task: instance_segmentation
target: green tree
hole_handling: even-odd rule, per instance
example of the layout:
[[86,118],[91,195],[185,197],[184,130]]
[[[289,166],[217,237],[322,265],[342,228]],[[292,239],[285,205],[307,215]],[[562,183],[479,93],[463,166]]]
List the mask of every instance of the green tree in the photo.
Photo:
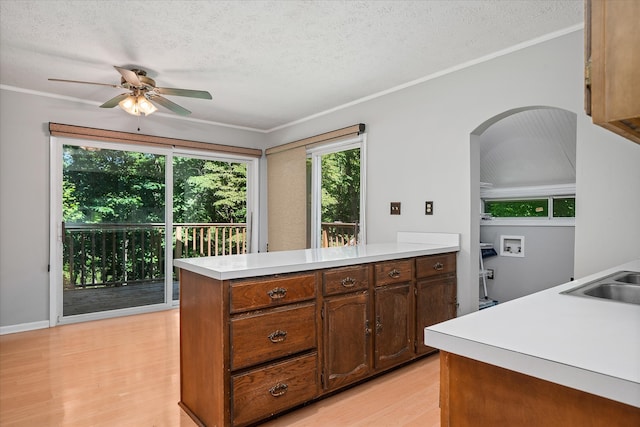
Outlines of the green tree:
[[322,222],[332,222],[336,221],[349,222],[359,222],[360,212],[360,149],[351,149],[322,156]]
[[164,175],[165,156],[143,153],[114,150],[89,150],[82,147],[65,146],[63,156],[63,215],[66,222],[82,221],[90,223],[143,222],[160,222],[164,220],[164,196],[165,192]]
[[175,157],[174,162],[174,222],[203,222],[242,223],[246,222],[246,164],[206,160],[182,157]]

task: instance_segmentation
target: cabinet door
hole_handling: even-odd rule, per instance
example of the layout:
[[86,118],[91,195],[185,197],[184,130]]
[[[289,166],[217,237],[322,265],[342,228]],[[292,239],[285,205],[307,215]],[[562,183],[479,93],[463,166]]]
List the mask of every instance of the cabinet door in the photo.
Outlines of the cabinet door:
[[411,359],[413,355],[412,347],[413,327],[413,317],[411,299],[411,283],[398,284],[376,288],[375,293],[375,369],[384,369]]
[[453,318],[456,316],[457,303],[456,298],[456,278],[454,274],[440,278],[431,280],[421,280],[416,283],[416,353],[419,354],[436,351],[436,348],[424,346],[424,328]]
[[371,369],[371,334],[369,296],[368,291],[329,298],[324,301],[323,311],[324,323],[324,356],[323,385],[325,390],[331,390],[367,377]]
[[592,0],[586,2],[585,42],[587,65],[586,73],[587,99],[591,104],[587,111],[592,116],[593,122],[640,144],[640,84],[638,84],[638,71],[640,67],[640,55],[637,50],[640,43],[640,28],[638,24],[640,13],[640,3],[636,0],[623,1],[611,0]]

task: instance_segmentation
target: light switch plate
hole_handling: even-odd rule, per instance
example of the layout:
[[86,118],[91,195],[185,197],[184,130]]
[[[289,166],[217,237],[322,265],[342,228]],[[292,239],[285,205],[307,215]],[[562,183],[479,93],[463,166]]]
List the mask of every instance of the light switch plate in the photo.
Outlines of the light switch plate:
[[399,202],[391,202],[390,205],[390,214],[393,215],[400,215],[401,213],[401,203]]
[[433,215],[433,201],[426,201],[425,204],[425,215]]

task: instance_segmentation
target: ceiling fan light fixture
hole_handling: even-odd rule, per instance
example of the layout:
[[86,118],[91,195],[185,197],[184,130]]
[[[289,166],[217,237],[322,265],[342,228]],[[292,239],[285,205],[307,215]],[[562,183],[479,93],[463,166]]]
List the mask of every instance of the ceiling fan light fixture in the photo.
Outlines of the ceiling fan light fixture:
[[139,109],[140,112],[146,115],[149,115],[157,111],[157,109],[145,96],[141,95],[140,95],[137,100]]
[[140,116],[140,114],[149,115],[157,111],[156,103],[175,113],[184,116],[191,114],[191,112],[163,96],[164,95],[187,97],[201,99],[212,99],[211,95],[208,91],[175,88],[157,87],[154,80],[146,76],[146,71],[138,69],[127,69],[116,66],[113,67],[121,74],[120,85],[73,80],[55,79],[48,79],[52,81],[87,84],[105,86],[124,89],[128,90],[129,92],[115,96],[98,107],[103,108],[113,108],[118,106],[130,115]]
[[141,113],[145,115],[149,115],[158,110],[144,95],[139,95],[137,96],[131,95],[119,102],[120,108],[132,115],[139,116]]

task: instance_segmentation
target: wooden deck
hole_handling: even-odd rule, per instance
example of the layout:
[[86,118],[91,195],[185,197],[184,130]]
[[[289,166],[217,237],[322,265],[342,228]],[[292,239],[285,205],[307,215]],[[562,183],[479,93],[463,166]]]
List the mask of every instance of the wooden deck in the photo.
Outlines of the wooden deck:
[[[115,287],[92,288],[68,290],[63,290],[63,315],[67,316],[142,306],[164,303],[164,282],[152,282],[147,283]],[[178,282],[173,282],[173,300],[179,299],[179,286]]]

